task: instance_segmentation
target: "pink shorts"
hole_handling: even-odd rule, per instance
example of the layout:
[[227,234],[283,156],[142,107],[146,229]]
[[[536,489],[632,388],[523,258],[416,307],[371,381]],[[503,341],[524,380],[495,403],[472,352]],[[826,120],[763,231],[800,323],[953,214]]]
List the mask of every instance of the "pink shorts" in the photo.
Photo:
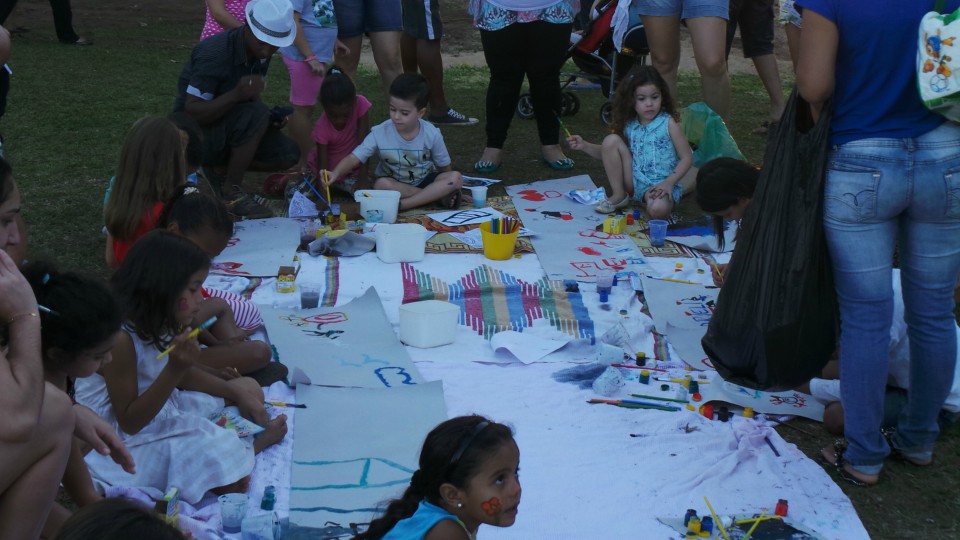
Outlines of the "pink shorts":
[[307,62],[292,60],[282,55],[283,60],[287,67],[290,75],[290,103],[296,106],[314,106],[317,102],[320,88],[323,81],[323,77],[314,75]]

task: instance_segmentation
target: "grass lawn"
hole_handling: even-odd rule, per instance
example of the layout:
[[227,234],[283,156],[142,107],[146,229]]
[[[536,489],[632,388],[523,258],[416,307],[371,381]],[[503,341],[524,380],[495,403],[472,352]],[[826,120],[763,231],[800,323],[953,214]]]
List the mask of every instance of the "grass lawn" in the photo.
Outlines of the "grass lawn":
[[[167,114],[172,107],[177,77],[198,36],[202,14],[190,7],[191,21],[163,19],[132,7],[128,19],[120,25],[118,13],[111,18],[88,18],[86,29],[98,39],[94,47],[65,47],[56,43],[47,19],[34,21],[31,32],[14,40],[12,89],[2,127],[5,149],[24,197],[24,215],[28,224],[32,258],[54,258],[64,268],[85,270],[105,275],[101,209],[104,189],[115,167],[125,131],[140,116]],[[868,489],[844,486],[873,538],[960,538],[960,486],[955,475],[948,473],[960,465],[957,428],[944,435],[934,467],[923,469],[890,462],[880,486]],[[765,138],[749,133],[766,116],[766,95],[755,76],[733,76],[733,119],[729,127],[749,161],[761,162]],[[534,122],[515,119],[509,134],[503,166],[494,176],[510,184],[563,176],[541,163]],[[483,119],[487,75],[484,68],[452,67],[446,71],[447,94],[461,112]],[[456,167],[470,175],[484,143],[483,126],[445,128],[444,134]],[[581,112],[564,120],[570,130],[598,143],[605,132],[597,117],[604,99],[598,90],[580,91]],[[812,457],[831,440],[815,422],[790,422],[804,431],[780,427],[781,434]],[[288,76],[283,64],[278,58],[272,63],[265,101],[271,105],[287,103]],[[361,71],[361,89],[375,104],[370,121],[378,122],[386,118],[378,77],[371,69]],[[590,174],[598,184],[606,184],[599,161],[571,151],[568,155],[578,161],[574,173]],[[680,103],[698,101],[699,82],[693,75],[681,78]]]

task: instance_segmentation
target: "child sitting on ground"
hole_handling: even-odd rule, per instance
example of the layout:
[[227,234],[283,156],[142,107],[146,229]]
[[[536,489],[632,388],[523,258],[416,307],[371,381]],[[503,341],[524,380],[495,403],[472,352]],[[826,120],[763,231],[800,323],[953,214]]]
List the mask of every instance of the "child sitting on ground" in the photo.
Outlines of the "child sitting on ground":
[[[249,334],[263,323],[259,308],[251,302],[236,294],[216,289],[201,288],[201,293],[204,297],[197,320],[201,323],[216,315],[217,321],[209,329],[202,331],[198,337],[201,344],[207,346],[202,351],[200,362],[210,367],[235,369],[242,374],[249,374],[270,365],[271,353],[270,347],[264,342],[248,340]],[[218,198],[200,193],[195,186],[181,186],[166,207],[158,220],[157,227],[189,239],[212,258],[220,254],[233,235],[234,224],[224,203]]]
[[[189,240],[165,231],[152,231],[137,241],[111,280],[126,320],[112,353],[113,361],[103,366],[98,374],[76,382],[76,399],[118,427],[139,467],[134,475],[122,473],[101,455],[91,454],[86,459],[94,478],[111,486],[150,487],[164,492],[170,486],[180,487],[182,500],[195,504],[209,490],[219,493],[246,490],[254,462],[254,453],[282,440],[286,433],[285,415],[270,420],[264,406],[262,388],[247,376],[225,380],[196,367],[201,353],[197,340],[189,334],[196,325],[203,296],[199,292],[211,262],[204,252]],[[214,424],[209,418],[220,411],[226,404],[235,404],[242,415],[267,429],[253,440],[252,449],[239,439],[236,432]],[[171,346],[168,354],[160,355]]]
[[104,218],[108,235],[105,256],[108,266],[115,268],[121,264],[134,241],[153,229],[166,201],[172,196],[176,187],[185,181],[186,174],[180,130],[168,119],[156,117],[148,117],[137,121],[127,135],[122,148],[114,182],[105,205]]
[[397,77],[389,88],[389,109],[390,119],[374,127],[360,145],[340,161],[324,180],[332,184],[344,179],[348,173],[378,153],[380,158],[375,173],[374,189],[399,191],[401,196],[399,210],[404,211],[440,200],[446,208],[457,209],[460,204],[463,179],[460,173],[452,170],[451,161],[439,129],[422,119],[426,112],[429,96],[426,80],[419,74],[406,73]]
[[599,213],[609,214],[629,206],[632,198],[645,204],[648,215],[654,219],[666,219],[685,192],[690,191],[694,184],[694,175],[687,175],[693,162],[693,152],[677,121],[677,113],[666,82],[652,66],[639,66],[622,79],[614,96],[612,132],[606,136],[601,145],[586,142],[578,134],[568,137],[569,146],[602,160],[613,193],[594,208]]
[[188,537],[173,526],[165,522],[157,513],[130,500],[119,498],[107,498],[83,508],[71,517],[54,540],[127,540],[132,538],[139,540],[187,540]]
[[[312,137],[315,144],[308,158],[311,171],[317,173],[321,170],[333,170],[366,138],[370,131],[368,113],[372,106],[368,99],[358,94],[352,81],[337,67],[333,65],[329,70],[320,89],[320,100],[323,112],[313,128]],[[367,182],[367,164],[346,171],[343,177],[334,185],[351,193]]]
[[[111,359],[111,352],[120,329],[121,319],[120,308],[108,287],[99,280],[72,273],[59,274],[52,265],[35,261],[24,268],[24,274],[31,286],[39,304],[51,309],[51,313],[41,312],[41,351],[45,381],[72,397],[75,380],[91,376]],[[74,503],[81,508],[101,500],[102,496],[94,487],[83,455],[90,449],[74,436],[62,481],[64,489]],[[44,536],[49,537],[60,528],[71,512],[60,504],[55,504],[44,528]]]
[[371,522],[367,531],[356,536],[353,540],[401,540],[412,539],[435,540],[473,540],[481,523],[506,528],[514,524],[521,497],[519,477],[519,450],[509,427],[488,420],[481,416],[461,416],[442,422],[427,435],[420,454],[419,465],[402,497],[390,502],[383,516]]

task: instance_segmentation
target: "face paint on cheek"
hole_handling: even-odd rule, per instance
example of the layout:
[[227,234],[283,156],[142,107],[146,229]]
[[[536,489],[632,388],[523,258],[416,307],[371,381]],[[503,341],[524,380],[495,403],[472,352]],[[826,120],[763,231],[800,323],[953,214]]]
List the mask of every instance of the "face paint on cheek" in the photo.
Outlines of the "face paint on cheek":
[[496,496],[481,504],[482,508],[488,516],[494,516],[500,510],[501,506],[500,500]]

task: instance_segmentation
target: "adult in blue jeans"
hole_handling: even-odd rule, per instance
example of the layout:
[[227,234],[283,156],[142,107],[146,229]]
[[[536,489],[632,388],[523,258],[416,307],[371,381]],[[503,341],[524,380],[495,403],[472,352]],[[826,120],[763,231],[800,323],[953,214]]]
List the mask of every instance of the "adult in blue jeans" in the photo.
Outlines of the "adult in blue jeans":
[[[925,109],[919,97],[915,70],[918,22],[933,4],[882,0],[796,0],[803,13],[797,80],[801,95],[812,104],[816,116],[826,105],[834,108],[824,198],[824,221],[840,308],[840,368],[846,444],[822,450],[823,457],[845,479],[864,486],[877,483],[884,459],[893,453],[916,466],[930,466],[938,433],[937,418],[951,387],[957,352],[953,291],[960,268],[960,173],[960,133],[960,127]],[[885,385],[888,374],[887,352],[893,308],[891,277],[894,246],[898,246],[902,285],[910,345],[910,393],[890,445],[880,433]],[[957,10],[960,0],[946,1],[946,12]]]

